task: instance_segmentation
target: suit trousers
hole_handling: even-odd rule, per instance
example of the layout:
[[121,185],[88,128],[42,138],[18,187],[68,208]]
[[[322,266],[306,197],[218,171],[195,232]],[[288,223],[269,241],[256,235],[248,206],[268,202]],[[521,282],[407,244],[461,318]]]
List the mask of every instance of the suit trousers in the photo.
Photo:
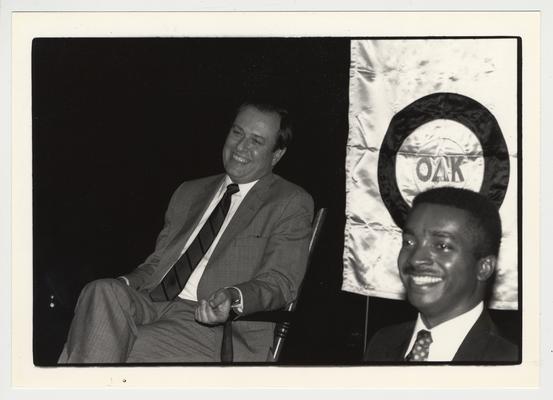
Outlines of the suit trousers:
[[206,326],[195,321],[194,314],[197,302],[178,298],[172,301],[162,302],[153,302],[146,293],[137,291],[118,279],[101,279],[92,282],[85,286],[81,293],[75,309],[75,316],[71,325],[66,343],[58,361],[60,363],[151,363],[174,362],[218,362],[220,355],[220,336],[215,331],[223,328]]

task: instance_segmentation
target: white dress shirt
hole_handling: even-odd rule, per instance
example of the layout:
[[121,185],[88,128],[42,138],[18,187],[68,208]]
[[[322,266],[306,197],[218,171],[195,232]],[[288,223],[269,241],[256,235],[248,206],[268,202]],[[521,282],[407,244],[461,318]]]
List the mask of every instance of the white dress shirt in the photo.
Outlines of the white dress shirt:
[[[231,202],[229,210],[217,235],[214,239],[210,247],[193,271],[179,297],[185,299],[197,301],[197,288],[206,266],[219,240],[239,206],[251,188],[256,184],[258,180],[243,184],[238,184],[240,190],[231,196]],[[196,237],[223,196],[226,191],[227,186],[233,182],[227,175],[213,198],[197,226],[191,234],[181,253],[181,256],[186,251]],[[240,297],[242,300],[242,295],[240,292]]]
[[421,329],[427,330],[431,333],[432,341],[429,348],[429,353],[427,361],[452,361],[461,344],[472,327],[480,316],[483,310],[483,302],[479,302],[474,308],[450,320],[444,322],[430,329],[424,323],[419,312],[419,314],[413,332],[410,343],[405,354],[406,357],[411,350],[416,340],[417,334]]

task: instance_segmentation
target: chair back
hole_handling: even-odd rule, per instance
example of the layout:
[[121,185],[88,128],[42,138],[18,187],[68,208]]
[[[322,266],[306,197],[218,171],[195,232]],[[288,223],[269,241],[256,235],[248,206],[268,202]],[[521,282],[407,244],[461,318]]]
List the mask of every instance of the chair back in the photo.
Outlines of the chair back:
[[[270,349],[267,361],[273,362],[278,361],[282,350],[282,346],[287,336],[292,321],[292,317],[297,304],[303,282],[300,286],[295,300],[286,305],[283,309],[272,311],[262,311],[239,318],[238,321],[257,321],[272,322],[276,323],[274,331],[274,335],[273,344]],[[312,224],[312,231],[309,244],[307,264],[307,268],[309,268],[314,250],[318,241],[327,212],[327,208],[322,208],[317,211]],[[221,352],[221,361],[224,363],[233,363],[232,329],[233,318],[229,318],[224,325]]]
[[[291,323],[290,318],[287,318],[287,320],[277,323],[275,327],[273,345],[270,350],[268,361],[274,362],[278,361],[282,350],[282,346],[287,336]],[[312,226],[312,231],[310,240],[308,253],[307,268],[309,268],[316,245],[318,241],[327,212],[327,208],[320,208],[315,215]],[[284,311],[290,312],[290,313],[294,311],[296,307],[303,283],[303,281],[298,290],[297,298],[284,307]]]

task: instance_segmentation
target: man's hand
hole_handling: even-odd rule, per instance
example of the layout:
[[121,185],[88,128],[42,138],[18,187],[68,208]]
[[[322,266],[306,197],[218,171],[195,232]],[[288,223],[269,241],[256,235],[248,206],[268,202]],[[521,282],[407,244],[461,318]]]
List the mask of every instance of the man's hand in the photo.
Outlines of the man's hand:
[[227,320],[231,307],[231,294],[229,293],[229,289],[220,289],[213,293],[212,293],[208,300],[200,300],[195,312],[195,318],[198,322],[210,325],[215,325],[223,323]]

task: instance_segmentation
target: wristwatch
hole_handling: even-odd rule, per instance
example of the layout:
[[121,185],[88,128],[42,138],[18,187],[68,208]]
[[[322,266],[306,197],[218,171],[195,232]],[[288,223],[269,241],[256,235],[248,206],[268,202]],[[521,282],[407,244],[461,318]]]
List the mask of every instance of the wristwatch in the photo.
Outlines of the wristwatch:
[[227,287],[228,293],[230,294],[231,300],[231,307],[235,308],[241,304],[241,300],[240,293],[235,287]]

